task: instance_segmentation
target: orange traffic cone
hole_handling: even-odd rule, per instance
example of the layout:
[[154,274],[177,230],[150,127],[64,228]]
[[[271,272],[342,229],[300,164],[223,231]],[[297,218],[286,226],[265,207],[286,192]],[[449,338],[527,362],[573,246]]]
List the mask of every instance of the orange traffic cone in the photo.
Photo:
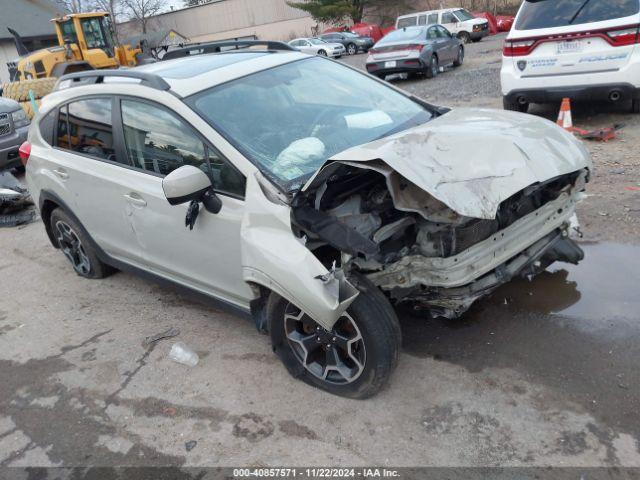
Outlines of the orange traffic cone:
[[573,129],[572,116],[570,102],[570,98],[564,98],[562,101],[561,107],[558,118],[557,123],[558,125],[568,131],[572,131]]

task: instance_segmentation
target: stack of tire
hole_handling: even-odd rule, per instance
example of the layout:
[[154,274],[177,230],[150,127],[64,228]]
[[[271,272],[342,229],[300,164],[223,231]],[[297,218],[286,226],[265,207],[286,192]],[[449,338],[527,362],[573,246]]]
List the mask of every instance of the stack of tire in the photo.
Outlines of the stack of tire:
[[1,85],[2,93],[3,97],[12,99],[20,103],[20,104],[25,111],[29,118],[33,118],[35,114],[28,91],[32,91],[37,106],[39,106],[42,98],[52,91],[57,80],[56,78],[44,78],[42,79],[34,79],[15,82],[5,83]]

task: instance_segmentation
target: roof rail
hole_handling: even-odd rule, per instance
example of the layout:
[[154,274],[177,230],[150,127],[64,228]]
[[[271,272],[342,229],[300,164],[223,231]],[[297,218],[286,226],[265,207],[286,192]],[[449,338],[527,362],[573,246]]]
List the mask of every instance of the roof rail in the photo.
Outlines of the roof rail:
[[224,47],[229,47],[225,50],[235,50],[248,48],[252,46],[265,46],[267,50],[286,51],[299,51],[284,42],[276,41],[246,40],[232,40],[230,41],[225,41],[205,43],[196,44],[175,50],[169,51],[163,56],[162,60],[169,60],[188,56],[222,52]]
[[67,74],[62,76],[56,84],[54,90],[58,90],[72,87],[77,83],[82,85],[87,84],[97,84],[104,83],[104,79],[113,77],[137,79],[140,80],[140,84],[159,90],[168,91],[171,87],[164,79],[157,75],[142,71],[122,69],[114,70],[107,69],[103,70],[91,70]]

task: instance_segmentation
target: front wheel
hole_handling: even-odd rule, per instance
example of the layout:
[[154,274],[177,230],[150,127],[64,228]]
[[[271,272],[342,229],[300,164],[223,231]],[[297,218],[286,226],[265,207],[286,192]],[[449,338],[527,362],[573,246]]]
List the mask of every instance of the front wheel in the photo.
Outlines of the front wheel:
[[458,50],[458,53],[456,59],[453,63],[454,67],[458,67],[462,65],[464,60],[464,47],[460,46]]
[[318,53],[318,55],[326,57],[328,56],[326,51],[324,50],[319,50]]
[[462,43],[467,44],[471,42],[471,37],[469,33],[469,32],[464,31],[459,33],[458,33],[457,37]]
[[401,342],[401,335],[397,316],[385,296],[372,284],[363,277],[353,281],[361,293],[349,308],[338,320],[331,330],[326,330],[294,305],[276,294],[271,294],[267,306],[270,334],[273,348],[291,374],[309,384],[333,394],[349,398],[362,399],[373,396],[384,387],[396,365]]
[[347,46],[347,51],[349,55],[354,55],[357,53],[358,49],[356,45],[352,43]]

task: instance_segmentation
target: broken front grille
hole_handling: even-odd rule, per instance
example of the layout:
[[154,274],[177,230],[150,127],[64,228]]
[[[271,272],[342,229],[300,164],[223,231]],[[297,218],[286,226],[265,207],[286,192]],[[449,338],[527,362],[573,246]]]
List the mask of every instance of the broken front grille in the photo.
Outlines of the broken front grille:
[[9,121],[8,114],[4,113],[5,114],[0,114],[0,136],[6,135],[10,133],[10,126]]

